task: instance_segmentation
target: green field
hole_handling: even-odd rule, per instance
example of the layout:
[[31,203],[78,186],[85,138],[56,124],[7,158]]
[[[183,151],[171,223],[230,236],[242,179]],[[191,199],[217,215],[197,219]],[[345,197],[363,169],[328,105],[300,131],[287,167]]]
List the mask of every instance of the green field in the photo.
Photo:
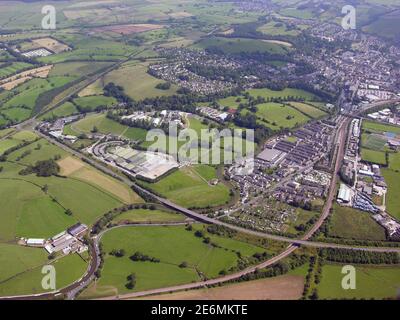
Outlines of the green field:
[[247,101],[247,99],[245,99],[242,95],[241,97],[235,96],[231,96],[229,97],[221,99],[220,99],[216,102],[222,107],[228,107],[232,109],[237,109],[239,105],[239,104],[248,102]]
[[381,165],[386,165],[386,156],[385,152],[371,150],[369,149],[362,148],[361,151],[361,156],[363,161],[369,162]]
[[296,36],[301,32],[301,28],[291,28],[289,29],[287,25],[281,22],[277,22],[271,21],[257,29],[257,31],[261,32],[264,34],[274,36],[288,36],[286,35],[292,36]]
[[0,139],[5,137],[6,136],[10,134],[15,130],[11,128],[10,129],[6,129],[0,130]]
[[[217,277],[220,271],[235,267],[239,258],[236,252],[240,252],[244,259],[258,252],[265,252],[264,248],[259,247],[235,240],[207,234],[213,242],[221,247],[215,247],[205,243],[202,238],[196,237],[194,231],[187,231],[184,226],[154,227],[142,227],[128,227],[115,229],[105,234],[102,239],[104,250],[107,254],[114,249],[125,249],[126,256],[118,258],[106,254],[105,262],[101,277],[95,288],[91,287],[84,293],[82,297],[105,295],[138,291],[192,282],[200,280],[198,272],[209,278]],[[128,257],[137,251],[159,259],[160,263],[144,262],[133,262]],[[128,275],[133,272],[137,275],[137,282],[134,289],[130,290],[125,287]],[[180,268],[179,264],[185,261],[189,264],[187,268]],[[202,225],[197,225],[194,229],[202,229]],[[119,239],[124,239],[123,243]]]
[[372,150],[377,151],[385,151],[385,145],[387,144],[387,140],[382,137],[383,136],[373,134],[369,134],[363,133],[362,136],[362,147]]
[[[42,287],[41,283],[44,276],[41,271],[42,267],[35,265],[33,269],[29,270],[28,268],[20,274],[15,273],[15,276],[11,279],[0,284],[0,295],[15,295],[34,294],[46,292]],[[72,255],[69,255],[51,263],[55,267],[56,275],[56,289],[60,289],[72,283],[83,276],[87,268],[87,263],[80,257],[76,254]],[[31,250],[46,252],[42,249],[28,249]],[[49,261],[42,261],[42,265],[49,264]]]
[[[54,177],[48,178],[40,178],[32,175],[24,177],[22,181],[15,181],[14,178],[21,179],[16,173],[23,168],[19,167],[4,166],[4,170],[0,175],[0,189],[3,196],[0,201],[3,208],[1,229],[2,227],[1,239],[6,240],[13,240],[17,237],[25,236],[32,237],[49,237],[65,229],[78,221],[89,224],[94,222],[94,220],[105,213],[110,209],[122,206],[122,202],[103,191],[86,183],[73,179],[58,178]],[[65,213],[66,208],[72,210],[73,216],[69,218]],[[41,188],[45,185],[49,186],[47,193],[43,192]]]
[[156,86],[159,84],[165,83],[165,81],[156,78],[148,74],[147,71],[149,63],[139,63],[135,61],[131,61],[124,64],[116,70],[114,70],[103,77],[102,81],[105,85],[111,82],[121,86],[125,89],[125,93],[133,99],[138,100],[160,96],[170,96],[176,94],[177,86],[172,84],[170,89],[166,90],[157,89]]
[[[21,131],[12,135],[5,139],[0,141],[0,155],[1,155],[8,150],[19,145],[24,142],[30,142],[36,139],[38,137],[33,132],[27,131]],[[4,136],[12,132],[14,130],[5,130],[4,132]]]
[[20,141],[8,138],[7,139],[0,141],[0,155],[4,153],[6,151],[12,148],[13,147],[17,146],[20,142]]
[[48,112],[39,118],[44,119],[60,118],[69,116],[78,113],[78,110],[74,104],[70,102],[65,102],[60,106],[53,110]]
[[10,76],[18,73],[23,70],[28,69],[34,65],[28,63],[22,62],[13,62],[10,66],[4,67],[1,66],[1,62],[0,65],[0,78],[6,78]]
[[0,260],[0,283],[1,283],[17,274],[21,273],[30,268],[38,266],[44,263],[47,259],[47,255],[45,250],[41,249],[31,248],[19,246],[15,244],[0,243],[0,253],[1,251]]
[[65,39],[60,39],[69,44],[73,43],[74,50],[39,58],[40,61],[47,63],[56,63],[68,61],[86,60],[87,61],[117,61],[125,59],[130,55],[140,51],[138,48],[134,46],[126,45],[116,41],[111,41],[79,34],[72,35],[65,35]]
[[18,161],[21,165],[32,165],[39,161],[47,160],[57,155],[64,157],[68,154],[61,149],[55,146],[44,139],[41,139],[29,145],[19,149],[13,152],[8,156],[8,160],[13,161],[17,161],[17,158],[22,157],[20,156],[28,151],[31,152]]
[[400,173],[389,169],[382,169],[382,173],[388,186],[388,192],[386,196],[386,206],[389,214],[400,220],[400,201],[399,197],[400,191]]
[[291,106],[312,118],[315,119],[323,117],[327,115],[327,113],[311,105],[305,103],[295,102],[289,102],[290,106]]
[[[87,172],[83,179],[72,176],[68,178],[52,177],[39,177],[35,175],[21,176],[17,173],[26,165],[35,163],[41,160],[46,160],[59,154],[64,159],[68,154],[43,139],[10,154],[7,158],[12,161],[18,161],[19,164],[9,162],[2,164],[3,170],[0,174],[0,190],[3,195],[0,200],[1,204],[4,209],[2,213],[2,220],[0,237],[4,240],[10,241],[20,236],[26,236],[49,237],[64,229],[77,221],[88,224],[94,223],[95,219],[114,208],[121,207],[123,203],[114,190],[108,190],[103,178],[94,172]],[[66,216],[65,211],[69,208],[73,213],[72,217]],[[46,184],[48,191],[41,190]],[[29,149],[30,153],[21,158]]]
[[112,64],[109,62],[96,62],[92,61],[82,62],[69,62],[59,63],[55,64],[49,74],[50,77],[55,76],[75,76],[80,77],[93,74],[101,69],[106,68]]
[[400,152],[395,152],[397,153],[389,153],[389,168],[395,171],[400,171]]
[[34,111],[35,110],[39,110],[41,106],[36,105],[38,99],[40,95],[53,89],[59,88],[75,79],[75,77],[58,76],[45,79],[32,79],[21,85],[16,89],[14,89],[15,95],[4,103],[0,109],[0,113],[5,115],[12,120],[16,122],[20,122],[29,118]]
[[73,100],[74,104],[83,110],[87,111],[86,112],[90,111],[94,111],[97,107],[104,107],[111,108],[117,104],[117,100],[116,99],[112,97],[108,97],[100,95],[101,96],[95,96],[79,97]]
[[374,221],[370,213],[360,211],[350,208],[340,206],[335,203],[333,213],[331,217],[329,228],[329,236],[347,239],[377,240],[386,240],[385,231],[378,223]]
[[119,223],[123,222],[134,223],[150,223],[177,222],[181,222],[185,220],[185,216],[176,213],[159,210],[139,209],[129,211],[125,212],[119,215],[113,219],[113,223]]
[[[207,179],[210,175],[209,169],[200,169],[200,174],[191,168],[185,167],[175,172],[155,183],[142,183],[147,187],[155,191],[163,196],[180,205],[190,208],[201,208],[217,206],[226,204],[230,199],[228,187],[221,183],[215,186],[208,185]],[[205,178],[203,177],[201,173],[205,174]],[[207,174],[204,173],[205,170],[207,170]]]
[[292,128],[304,123],[310,120],[310,118],[293,108],[287,105],[271,102],[257,105],[257,109],[256,116],[260,119],[260,123],[274,130],[278,130],[282,128]]
[[356,266],[356,290],[344,290],[341,285],[342,280],[344,276],[341,272],[343,266],[339,265],[324,265],[322,271],[322,278],[321,282],[318,286],[318,294],[321,299],[349,299],[353,298],[360,299],[375,299],[394,298],[398,297],[400,286],[400,268],[392,267]]
[[81,133],[90,133],[95,126],[100,133],[118,135],[122,135],[129,139],[134,140],[142,140],[142,141],[146,139],[147,131],[143,129],[137,128],[132,128],[122,125],[117,122],[107,118],[105,114],[95,114],[86,117],[79,121],[66,126],[64,133],[68,134],[77,135]]
[[398,126],[394,126],[380,123],[376,122],[368,121],[363,121],[362,127],[364,130],[368,130],[372,132],[382,133],[389,132],[400,134],[400,127]]
[[209,38],[206,38],[195,44],[193,48],[203,49],[204,50],[208,49],[209,50],[213,49],[221,51],[226,54],[237,54],[243,52],[265,52],[284,55],[287,54],[290,49],[286,46],[260,40],[247,39],[243,38],[232,38],[213,37]]

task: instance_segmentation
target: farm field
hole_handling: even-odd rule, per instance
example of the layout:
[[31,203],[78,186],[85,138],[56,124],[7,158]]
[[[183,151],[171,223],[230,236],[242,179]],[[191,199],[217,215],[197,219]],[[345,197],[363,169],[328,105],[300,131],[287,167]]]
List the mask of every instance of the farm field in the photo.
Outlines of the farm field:
[[0,109],[0,113],[5,115],[9,118],[16,122],[20,122],[29,118],[31,114],[38,110],[36,103],[39,97],[43,93],[62,86],[74,80],[74,77],[53,77],[46,79],[32,79],[18,87],[18,94],[14,96],[6,102],[3,105]]
[[78,96],[81,97],[94,96],[99,95],[103,95],[104,92],[102,83],[102,79],[99,79],[89,85],[79,92]]
[[264,34],[274,36],[298,36],[303,28],[301,26],[297,28],[290,28],[285,24],[281,22],[276,22],[272,21],[258,28],[257,31],[261,32]]
[[289,105],[302,112],[306,114],[310,117],[314,119],[317,119],[323,117],[327,115],[327,113],[311,105],[305,103],[297,102],[289,102]]
[[22,62],[13,62],[10,66],[2,67],[0,63],[0,79],[5,78],[6,78],[19,72],[29,68],[33,65],[28,63]]
[[388,213],[394,217],[400,220],[400,201],[399,197],[400,189],[400,173],[389,169],[382,169],[382,173],[388,186],[388,192],[386,196],[386,205]]
[[20,143],[20,141],[8,138],[7,139],[0,141],[0,155],[1,155],[6,151],[16,146]]
[[33,78],[47,78],[48,75],[53,66],[54,65],[46,65],[46,66],[30,69],[18,73],[6,78],[1,80],[0,83],[0,87],[3,89],[7,90],[11,90],[15,88],[21,84],[26,82]]
[[395,267],[361,266],[355,266],[357,271],[356,286],[356,290],[343,290],[341,286],[341,282],[343,278],[343,274],[341,273],[342,265],[328,265],[330,264],[322,266],[322,278],[321,282],[318,286],[318,294],[321,299],[349,299],[353,298],[362,299],[369,299],[373,298],[377,299],[392,298],[398,297],[400,285],[400,269]]
[[91,75],[104,68],[111,66],[111,62],[84,61],[86,62],[79,61],[74,62],[67,62],[59,63],[55,64],[49,75],[50,76],[75,76],[79,77]]
[[242,38],[232,38],[212,37],[200,41],[191,47],[206,50],[218,50],[223,52],[227,54],[237,54],[243,52],[266,52],[276,54],[280,54],[284,55],[287,54],[288,50],[287,46],[283,46],[279,44],[257,40]]
[[119,42],[90,37],[91,36],[77,35],[69,36],[64,39],[66,43],[73,43],[74,49],[71,51],[64,52],[57,54],[39,58],[40,61],[47,63],[56,63],[68,61],[86,60],[87,61],[117,61],[122,60],[135,53],[139,52],[138,47],[123,44]]
[[141,202],[141,199],[126,185],[102,173],[81,161],[71,156],[70,156],[58,162],[61,169],[61,174],[73,179],[83,181],[93,186],[97,187],[115,197],[119,200],[127,204],[136,203]]
[[0,139],[3,138],[14,131],[14,129],[2,129],[4,130],[0,130]]
[[281,128],[292,128],[304,123],[305,123],[311,119],[295,109],[287,105],[271,102],[257,105],[257,109],[256,115],[259,119],[261,124],[265,125],[273,130],[278,130]]
[[400,127],[396,126],[389,125],[376,122],[368,121],[363,121],[362,127],[364,130],[368,130],[372,132],[382,133],[389,132],[400,134]]
[[145,98],[153,98],[159,96],[170,96],[176,94],[178,87],[172,84],[170,89],[166,90],[157,89],[156,85],[165,83],[165,81],[156,78],[148,74],[147,70],[149,63],[139,63],[135,61],[131,61],[124,64],[119,68],[110,72],[103,77],[102,82],[106,85],[111,82],[121,86],[125,89],[125,93],[133,99],[137,100],[141,100]]
[[235,96],[231,96],[226,98],[220,99],[217,102],[218,104],[223,107],[228,107],[232,109],[237,109],[241,103],[246,103],[247,101],[248,100],[243,97]]
[[386,156],[385,152],[377,151],[364,148],[362,148],[361,151],[361,156],[363,161],[369,162],[381,165],[386,165]]
[[15,244],[11,244],[0,242],[0,262],[0,283],[2,283],[15,275],[23,272],[31,268],[41,265],[47,261],[47,255],[45,251],[41,249],[31,248],[19,246]]
[[372,150],[377,151],[385,151],[385,146],[387,142],[382,136],[374,134],[369,134],[363,133],[362,136],[362,147]]
[[[42,281],[43,275],[41,271],[41,266],[33,266],[36,268],[23,270],[23,273],[16,275],[12,279],[0,284],[0,295],[16,295],[33,294],[47,292],[42,287],[41,283]],[[76,280],[83,276],[87,268],[87,263],[77,254],[61,257],[60,259],[52,262],[51,263],[55,268],[57,277],[56,278],[56,289],[60,289],[72,283]],[[42,265],[49,264],[46,257],[46,260],[42,262]],[[42,251],[45,253],[44,249],[30,249],[33,250]]]
[[[0,155],[12,148],[17,146],[24,142],[30,142],[36,139],[38,137],[33,132],[27,131],[21,131],[13,134],[7,138],[0,140]],[[13,129],[7,129],[1,132],[4,132],[4,134],[0,136],[0,137],[4,137],[8,134],[13,132]]]
[[230,198],[229,189],[221,183],[215,186],[209,185],[206,179],[199,175],[197,170],[195,173],[192,168],[185,167],[169,175],[156,183],[152,183],[142,182],[142,184],[174,202],[185,207],[192,208],[201,208],[218,206],[226,204]]
[[146,298],[139,298],[139,300],[296,300],[301,299],[304,285],[304,277],[293,275],[285,275],[276,277],[233,284],[225,285],[220,287],[204,289],[184,291],[180,292],[161,295],[157,295]]
[[33,39],[32,42],[34,44],[38,47],[43,47],[48,49],[55,53],[60,53],[71,49],[66,45],[53,38],[48,37],[46,38]]
[[400,171],[400,152],[395,152],[397,153],[389,153],[389,168],[395,171]]
[[[262,253],[266,249],[243,242],[214,235],[211,240],[221,247],[215,247],[203,242],[203,239],[195,236],[194,231],[198,229],[202,229],[202,225],[196,225],[195,230],[187,231],[184,226],[153,227],[139,226],[114,229],[103,236],[102,241],[106,254],[104,267],[102,271],[102,276],[95,286],[89,287],[83,294],[82,298],[101,295],[119,294],[186,283],[200,280],[195,268],[209,278],[218,276],[219,272],[236,266],[238,258],[236,252],[240,251],[243,258],[249,257],[258,252]],[[160,260],[160,263],[133,261],[128,258],[137,251]],[[136,274],[136,285],[132,291],[125,287],[127,281],[127,276],[132,273]],[[119,258],[108,255],[114,249],[125,249],[126,256]],[[180,268],[179,266],[183,261],[187,262],[187,268]],[[125,239],[123,243],[119,239]]]
[[59,107],[46,113],[42,116],[41,115],[40,119],[49,119],[66,117],[74,114],[78,113],[78,110],[74,104],[70,102],[65,102]]
[[[37,161],[41,161],[46,160],[52,158],[57,155],[62,158],[68,155],[66,152],[50,143],[46,139],[41,139],[29,145],[19,149],[13,152],[7,156],[8,160],[17,162],[23,165],[34,165]],[[24,153],[25,155],[21,157]]]
[[350,208],[340,206],[335,203],[333,214],[332,213],[329,229],[329,236],[347,239],[374,240],[386,240],[385,230],[376,222],[372,218],[371,214]]
[[155,210],[145,209],[135,209],[123,213],[114,218],[112,222],[117,224],[122,223],[153,223],[176,222],[182,222],[187,218],[180,214],[172,212],[164,211],[156,209]]
[[[10,196],[1,199],[3,207],[8,209],[3,213],[5,217],[3,221],[4,234],[10,240],[15,238],[15,233],[19,230],[29,233],[54,234],[55,229],[62,231],[73,222],[79,221],[86,224],[91,224],[100,216],[112,209],[120,207],[125,203],[141,202],[141,199],[126,186],[93,169],[82,168],[73,173],[77,175],[66,178],[54,177],[38,177],[34,175],[21,176],[17,173],[28,164],[34,164],[38,161],[53,158],[58,155],[61,161],[67,159],[69,155],[55,146],[42,139],[10,154],[7,159],[18,163],[4,163],[3,170],[0,174],[0,181],[2,185],[1,192],[11,192]],[[31,223],[23,223],[23,228],[17,228],[21,217],[27,221],[35,220]],[[71,217],[64,214],[68,208],[73,212]],[[12,181],[15,185],[14,189],[6,188]],[[47,186],[47,192],[43,191],[43,186]],[[58,219],[55,211],[59,215]],[[33,216],[32,211],[37,217]]]
[[105,107],[110,108],[114,107],[117,103],[116,99],[112,97],[108,97],[100,95],[101,96],[95,96],[79,97],[73,100],[73,102],[77,107],[80,110],[87,112],[95,111],[97,107]]

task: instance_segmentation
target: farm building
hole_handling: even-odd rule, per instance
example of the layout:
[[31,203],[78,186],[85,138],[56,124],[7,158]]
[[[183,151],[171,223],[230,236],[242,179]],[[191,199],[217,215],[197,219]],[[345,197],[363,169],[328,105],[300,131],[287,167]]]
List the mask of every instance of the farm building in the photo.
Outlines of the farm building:
[[31,238],[26,240],[26,244],[27,246],[38,247],[43,247],[45,243],[45,239],[37,239]]

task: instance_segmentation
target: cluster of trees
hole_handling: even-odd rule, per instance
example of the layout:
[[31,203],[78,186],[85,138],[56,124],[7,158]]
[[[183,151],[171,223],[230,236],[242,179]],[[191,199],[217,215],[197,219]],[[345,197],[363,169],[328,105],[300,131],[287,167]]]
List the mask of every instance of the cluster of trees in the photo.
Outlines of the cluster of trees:
[[207,226],[207,233],[208,231],[211,235],[212,234],[225,237],[233,238],[237,233],[237,231],[230,229],[227,228],[223,226],[217,225],[211,225]]
[[120,257],[124,257],[126,253],[127,252],[123,249],[113,249],[110,253],[111,256],[114,256],[120,258]]
[[136,285],[136,275],[135,273],[131,273],[128,277],[127,275],[127,281],[128,281],[126,285],[126,288],[132,290]]
[[155,86],[156,89],[163,90],[169,90],[171,87],[171,83],[169,82],[163,82],[165,83],[160,83]]
[[159,263],[160,261],[160,259],[146,255],[138,251],[131,256],[130,257],[131,260],[134,261],[140,261],[144,262],[147,261],[155,263]]
[[326,249],[321,249],[322,251],[321,255],[328,261],[346,263],[369,264],[400,264],[400,258],[398,254],[394,252],[376,252],[358,251],[343,249],[328,248]]
[[124,88],[121,86],[115,85],[115,83],[111,82],[105,86],[103,90],[105,96],[112,97],[116,98],[118,101],[124,103],[128,105],[132,105],[133,104],[133,100],[124,92]]
[[36,173],[37,176],[42,177],[49,177],[53,175],[56,176],[59,174],[60,168],[59,166],[54,159],[50,159],[48,160],[39,161],[33,166],[29,166],[25,168],[18,173],[21,175],[28,175],[34,173]]
[[311,226],[315,224],[318,218],[316,217],[312,217],[307,223],[303,224],[303,223],[299,225],[295,226],[296,231],[303,233],[308,230]]
[[257,122],[258,119],[256,115],[249,113],[245,114],[237,114],[233,121],[237,126],[243,127],[249,129],[253,129],[254,131],[254,141],[258,144],[265,140],[266,139],[271,136],[272,132],[270,129],[262,125]]
[[206,244],[211,244],[216,247],[217,247],[217,245],[213,243],[211,243],[211,241],[210,237],[207,237],[205,233],[203,231],[199,230],[198,230],[196,231],[195,231],[194,235],[199,238],[203,238],[203,242]]

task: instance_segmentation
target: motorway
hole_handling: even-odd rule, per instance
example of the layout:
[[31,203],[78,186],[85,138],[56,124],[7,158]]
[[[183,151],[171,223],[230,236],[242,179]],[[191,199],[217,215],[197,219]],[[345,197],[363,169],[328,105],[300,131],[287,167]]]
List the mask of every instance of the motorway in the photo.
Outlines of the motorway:
[[[400,253],[400,248],[349,246],[345,245],[310,241],[309,240],[321,226],[329,215],[336,195],[336,185],[338,181],[338,172],[344,155],[347,130],[352,118],[348,117],[343,120],[339,127],[336,142],[338,149],[335,161],[335,171],[331,182],[330,189],[324,209],[317,223],[300,239],[296,239],[254,231],[226,223],[206,216],[180,206],[168,200],[155,195],[139,186],[124,176],[115,172],[105,165],[94,160],[81,153],[76,151],[48,136],[36,131],[38,135],[77,157],[87,162],[96,168],[123,182],[137,190],[153,198],[166,206],[184,214],[189,217],[201,222],[218,225],[240,232],[252,235],[277,241],[287,242],[289,245],[283,252],[272,258],[258,265],[250,267],[239,272],[210,280],[193,283],[177,286],[162,288],[106,298],[107,299],[127,299],[149,295],[166,293],[168,292],[192,289],[218,284],[237,279],[245,275],[252,273],[258,269],[266,268],[289,256],[292,253],[300,246],[306,246],[318,248],[335,248],[366,251],[371,252],[395,252]],[[83,277],[67,287],[56,292],[35,295],[16,297],[1,297],[0,299],[45,299],[54,298],[63,293],[67,298],[72,299],[94,279],[94,274],[98,268],[100,263],[100,259],[98,245],[100,239],[98,236],[93,238],[94,245],[91,249],[91,261],[87,271]],[[378,105],[369,105],[369,109]]]

